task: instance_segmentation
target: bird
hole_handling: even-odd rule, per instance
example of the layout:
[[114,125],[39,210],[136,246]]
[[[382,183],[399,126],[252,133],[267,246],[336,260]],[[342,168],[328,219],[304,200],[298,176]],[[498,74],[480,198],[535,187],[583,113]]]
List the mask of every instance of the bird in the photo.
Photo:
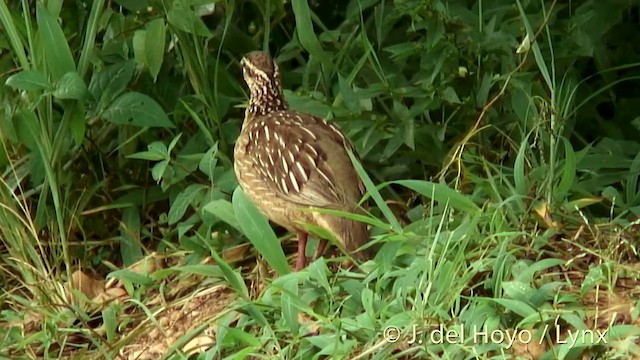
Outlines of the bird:
[[[253,51],[246,54],[240,61],[243,77],[248,87],[250,95],[240,133],[234,147],[234,170],[240,186],[247,196],[267,218],[296,235],[298,244],[295,270],[299,271],[306,266],[306,247],[309,234],[302,224],[310,224],[328,231],[345,251],[349,252],[354,259],[365,261],[373,256],[371,247],[360,248],[370,240],[367,224],[350,219],[310,210],[315,208],[338,210],[363,215],[365,210],[358,204],[366,190],[348,155],[348,150],[356,154],[353,144],[335,123],[307,113],[291,110],[285,100],[278,66],[267,52]],[[328,239],[320,239],[314,258],[322,257]]]

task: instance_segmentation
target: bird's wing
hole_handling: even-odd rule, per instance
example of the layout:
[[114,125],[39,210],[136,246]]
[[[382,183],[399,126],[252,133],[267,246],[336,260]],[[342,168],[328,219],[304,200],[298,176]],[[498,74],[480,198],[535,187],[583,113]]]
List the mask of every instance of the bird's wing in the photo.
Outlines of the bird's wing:
[[357,202],[362,194],[362,185],[345,149],[350,148],[353,152],[353,146],[336,125],[328,123],[324,120],[310,115],[286,111],[279,111],[257,118],[248,126],[249,140],[246,151],[250,160],[262,179],[279,197],[299,205],[326,208],[345,209],[348,203]]

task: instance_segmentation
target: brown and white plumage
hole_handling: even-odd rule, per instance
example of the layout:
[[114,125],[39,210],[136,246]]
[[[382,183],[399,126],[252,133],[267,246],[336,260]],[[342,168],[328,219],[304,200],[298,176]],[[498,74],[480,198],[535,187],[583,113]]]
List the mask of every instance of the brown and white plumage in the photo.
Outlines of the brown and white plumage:
[[[361,260],[371,257],[370,250],[354,252],[370,239],[366,224],[324,213],[303,211],[310,208],[321,208],[363,213],[357,204],[363,194],[363,186],[350,160],[346,148],[354,151],[352,145],[336,125],[316,116],[289,110],[283,96],[278,67],[268,55],[262,52],[251,52],[242,59],[243,74],[251,95],[241,132],[235,145],[234,158],[234,168],[241,187],[263,213],[274,222],[297,234],[299,243],[297,269],[302,268],[306,262],[304,255],[307,234],[301,224],[306,223],[318,226],[332,233],[345,249]],[[320,256],[327,241],[322,241],[316,256]]]

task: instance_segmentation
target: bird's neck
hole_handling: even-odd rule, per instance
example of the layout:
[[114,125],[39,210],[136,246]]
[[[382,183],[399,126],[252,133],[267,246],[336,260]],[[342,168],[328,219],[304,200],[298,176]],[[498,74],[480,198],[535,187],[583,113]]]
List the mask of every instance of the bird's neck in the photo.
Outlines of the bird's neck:
[[247,111],[247,115],[254,116],[262,116],[276,111],[287,110],[288,107],[283,95],[281,87],[274,86],[276,87],[259,87],[252,90]]

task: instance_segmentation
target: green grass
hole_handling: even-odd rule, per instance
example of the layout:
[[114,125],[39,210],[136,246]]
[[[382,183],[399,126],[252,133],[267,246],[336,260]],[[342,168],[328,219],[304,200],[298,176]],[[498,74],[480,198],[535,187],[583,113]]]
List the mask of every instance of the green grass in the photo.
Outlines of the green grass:
[[[638,25],[640,9],[634,2],[472,1],[377,0],[264,2],[167,0],[70,2],[0,2],[0,181],[0,358],[160,358],[234,359],[253,358],[422,359],[640,359],[639,215],[640,119],[640,50],[628,33]],[[378,255],[370,261],[350,265],[338,249],[299,272],[290,271],[296,245],[282,229],[272,228],[238,188],[232,166],[232,148],[241,125],[247,93],[237,63],[246,51],[268,49],[279,63],[290,107],[336,121],[351,138],[361,160],[352,159],[367,189],[367,215],[346,215],[368,223]]]

